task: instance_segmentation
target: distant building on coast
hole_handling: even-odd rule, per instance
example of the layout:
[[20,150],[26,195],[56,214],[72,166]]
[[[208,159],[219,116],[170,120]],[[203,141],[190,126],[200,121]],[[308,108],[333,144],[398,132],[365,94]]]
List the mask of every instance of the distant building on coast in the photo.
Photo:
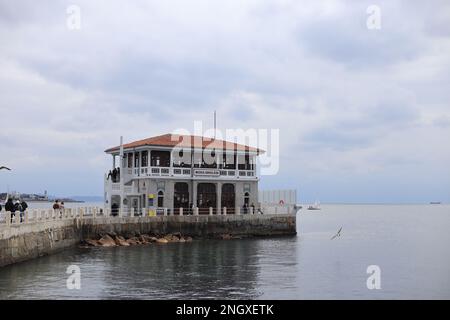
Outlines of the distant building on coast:
[[25,201],[49,201],[48,196],[47,198],[46,192],[44,195],[40,194],[34,194],[22,193],[15,191],[10,191],[12,192],[4,193],[0,193],[0,201],[5,201],[9,198],[15,199],[19,199]]
[[197,136],[185,136],[169,134],[153,137],[110,148],[104,151],[112,156],[112,166],[111,171],[105,174],[104,186],[106,207],[114,210],[120,208],[125,212],[134,209],[135,213],[155,214],[163,209],[167,210],[168,214],[179,214],[182,207],[185,214],[195,207],[199,208],[199,214],[208,214],[211,207],[214,213],[222,212],[225,206],[228,214],[235,214],[237,207],[241,210],[248,210],[252,205],[256,206],[258,201],[258,178],[256,168],[256,157],[265,151],[253,147],[221,140]]

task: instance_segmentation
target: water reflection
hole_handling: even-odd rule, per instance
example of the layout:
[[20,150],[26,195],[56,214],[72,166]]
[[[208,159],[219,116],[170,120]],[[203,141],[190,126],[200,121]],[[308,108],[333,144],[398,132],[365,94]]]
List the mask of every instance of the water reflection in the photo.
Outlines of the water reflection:
[[[156,299],[181,298],[185,299],[216,298],[255,299],[262,293],[257,288],[261,262],[261,258],[267,255],[263,240],[248,239],[233,241],[196,241],[186,244],[151,245],[140,247],[102,248],[84,249],[78,248],[35,260],[3,268],[0,272],[0,298],[5,299],[48,299],[83,298],[92,299],[128,298],[139,299]],[[66,268],[71,264],[76,264],[80,266],[82,274],[82,290],[66,290]],[[265,243],[270,245],[276,239]]]

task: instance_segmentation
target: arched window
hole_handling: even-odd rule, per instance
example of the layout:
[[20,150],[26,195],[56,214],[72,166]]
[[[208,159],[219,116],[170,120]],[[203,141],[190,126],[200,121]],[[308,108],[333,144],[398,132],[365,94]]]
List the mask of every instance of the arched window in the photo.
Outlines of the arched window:
[[199,183],[197,187],[197,207],[202,208],[216,207],[216,185],[212,183]]
[[244,204],[248,206],[249,206],[249,202],[250,196],[248,192],[245,192],[244,197]]
[[174,208],[178,208],[182,207],[185,208],[189,208],[189,188],[187,183],[183,182],[176,182],[174,188]]
[[230,214],[234,214],[235,208],[235,188],[233,184],[227,183],[222,185],[221,202],[221,206],[222,208],[226,207],[227,209],[227,213]]
[[164,193],[163,191],[159,191],[158,194],[157,202],[157,206],[160,208],[164,207]]

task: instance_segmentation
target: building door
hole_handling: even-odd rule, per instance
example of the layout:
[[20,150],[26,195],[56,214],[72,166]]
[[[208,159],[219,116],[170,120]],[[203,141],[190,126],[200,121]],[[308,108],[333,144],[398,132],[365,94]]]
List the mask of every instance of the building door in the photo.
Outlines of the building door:
[[175,183],[174,190],[174,214],[178,215],[181,207],[182,209],[183,207],[183,213],[185,214],[189,214],[190,207],[189,204],[189,188],[188,183],[184,182],[177,182],[179,183]]
[[209,214],[209,208],[211,207],[213,208],[213,212],[214,214],[216,210],[217,198],[216,189],[216,185],[212,183],[199,183],[197,187],[197,206],[199,209],[199,214]]
[[235,212],[235,189],[234,184],[228,183],[222,185],[221,204],[221,206],[222,210],[225,206],[227,209],[227,214],[234,214]]

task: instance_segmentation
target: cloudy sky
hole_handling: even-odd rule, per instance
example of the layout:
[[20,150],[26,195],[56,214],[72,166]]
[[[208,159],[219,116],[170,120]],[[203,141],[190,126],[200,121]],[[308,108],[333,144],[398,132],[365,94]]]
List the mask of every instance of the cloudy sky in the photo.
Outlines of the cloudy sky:
[[[102,151],[117,144],[121,134],[129,141],[169,132],[179,128],[192,130],[194,121],[204,121],[205,128],[211,126],[213,110],[217,110],[219,128],[260,128],[280,130],[280,171],[276,176],[262,176],[261,188],[297,188],[300,201],[361,202],[407,202],[450,201],[450,1],[335,1],[263,0],[193,1],[175,0],[153,1],[0,1],[0,131],[1,165],[10,165],[14,171],[0,171],[0,191],[41,192],[45,190],[57,195],[103,195],[103,173],[110,167],[111,159]],[[381,29],[369,29],[367,7],[376,4],[381,11]],[[73,29],[73,15],[66,13],[71,4],[80,9],[81,29]]]

